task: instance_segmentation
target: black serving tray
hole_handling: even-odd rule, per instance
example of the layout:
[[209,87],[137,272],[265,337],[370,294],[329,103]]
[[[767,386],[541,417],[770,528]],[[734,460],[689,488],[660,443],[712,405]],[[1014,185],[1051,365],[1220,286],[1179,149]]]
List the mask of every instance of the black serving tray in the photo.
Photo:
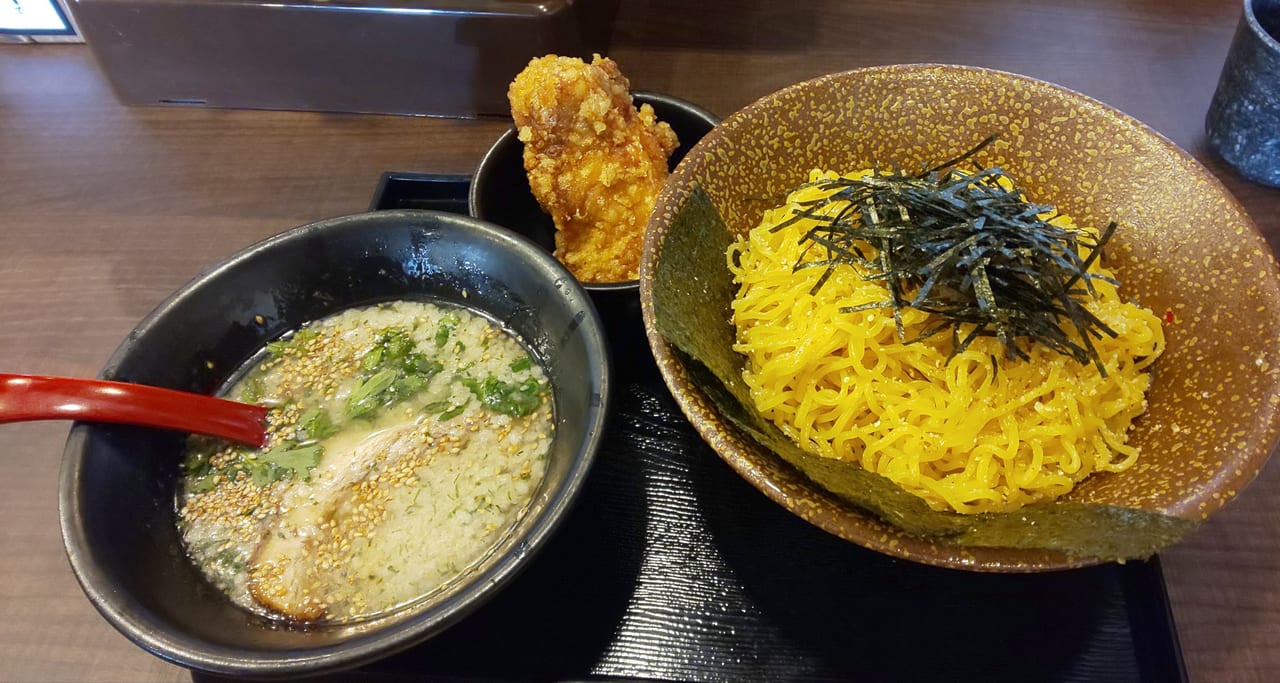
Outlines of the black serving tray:
[[[1044,574],[1000,575],[941,569],[886,557],[829,535],[783,510],[742,480],[703,443],[669,395],[645,346],[628,345],[630,355],[616,358],[614,409],[606,439],[574,510],[527,570],[490,602],[446,632],[410,650],[366,666],[358,675],[364,680],[610,680],[751,681],[756,680],[1185,682],[1186,675],[1158,559]],[[427,208],[466,212],[467,177],[388,173],[381,179],[372,209]]]

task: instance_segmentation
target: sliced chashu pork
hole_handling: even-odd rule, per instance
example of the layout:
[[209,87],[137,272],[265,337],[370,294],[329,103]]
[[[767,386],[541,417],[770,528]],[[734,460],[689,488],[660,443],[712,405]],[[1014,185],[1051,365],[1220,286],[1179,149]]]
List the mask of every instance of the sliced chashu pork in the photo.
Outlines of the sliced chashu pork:
[[405,458],[425,455],[446,439],[453,446],[461,446],[467,435],[461,420],[441,422],[432,420],[422,425],[410,424],[375,432],[348,452],[328,454],[312,472],[310,484],[292,486],[286,491],[275,523],[270,525],[251,558],[249,569],[249,591],[255,601],[273,611],[298,621],[314,621],[324,616],[328,606],[325,585],[332,569],[319,566],[317,549],[327,532],[325,525],[334,519],[336,510],[352,499],[361,483]]

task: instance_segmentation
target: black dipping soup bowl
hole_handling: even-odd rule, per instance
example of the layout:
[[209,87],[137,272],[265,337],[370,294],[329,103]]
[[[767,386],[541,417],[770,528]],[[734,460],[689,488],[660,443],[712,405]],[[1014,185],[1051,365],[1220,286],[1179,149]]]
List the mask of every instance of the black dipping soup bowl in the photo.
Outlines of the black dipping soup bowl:
[[[517,130],[513,127],[502,134],[483,157],[474,173],[468,199],[470,215],[503,226],[529,238],[550,253],[554,251],[555,227],[551,217],[543,210],[532,194],[523,162],[523,145],[517,137]],[[670,124],[680,143],[668,160],[669,169],[674,170],[687,153],[708,133],[719,124],[721,118],[689,102],[665,95],[634,91],[633,100],[636,105],[647,104],[652,106],[658,120]],[[632,340],[643,346],[643,326],[640,312],[638,280],[611,283],[583,283],[598,307],[610,337],[615,343]]]
[[400,299],[428,300],[459,304],[481,312],[518,334],[546,370],[552,384],[556,425],[545,478],[513,532],[478,566],[431,597],[392,614],[354,625],[290,628],[240,609],[208,582],[186,556],[175,524],[175,491],[186,435],[149,428],[75,423],[66,446],[60,484],[60,520],[69,561],[88,598],[111,624],[140,646],[169,661],[204,672],[273,678],[352,667],[413,645],[445,629],[498,592],[548,539],[575,500],[602,437],[610,387],[606,341],[590,297],[558,262],[529,241],[473,218],[436,212],[402,210],[346,216],[306,225],[256,244],[194,280],[163,303],[128,336],[102,371],[101,377],[212,394],[267,342],[305,323],[353,306]]

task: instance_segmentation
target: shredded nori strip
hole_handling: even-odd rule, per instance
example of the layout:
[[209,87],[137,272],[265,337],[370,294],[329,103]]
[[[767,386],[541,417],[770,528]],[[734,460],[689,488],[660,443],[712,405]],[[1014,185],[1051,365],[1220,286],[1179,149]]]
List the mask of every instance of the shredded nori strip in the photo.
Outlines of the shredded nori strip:
[[[953,339],[952,356],[965,350],[978,336],[996,337],[1003,344],[1008,360],[1030,359],[1020,341],[1038,343],[1106,373],[1092,340],[1117,334],[1084,306],[1095,293],[1093,280],[1115,281],[1088,271],[1118,227],[1113,221],[1096,238],[1084,231],[1054,224],[1055,207],[1030,203],[998,166],[960,171],[955,166],[971,158],[997,138],[993,135],[958,157],[911,174],[897,168],[887,173],[876,166],[868,177],[825,179],[803,184],[831,193],[822,199],[802,203],[789,219],[771,229],[775,231],[807,218],[819,223],[800,239],[825,253],[820,259],[799,262],[795,268],[826,267],[811,290],[816,294],[837,267],[859,265],[866,279],[884,281],[890,294],[888,300],[840,309],[846,313],[882,308],[892,308],[900,340],[908,344],[949,331]],[[939,322],[908,341],[903,328],[901,310],[910,307],[938,316]],[[832,204],[848,202],[839,211],[831,212]]]

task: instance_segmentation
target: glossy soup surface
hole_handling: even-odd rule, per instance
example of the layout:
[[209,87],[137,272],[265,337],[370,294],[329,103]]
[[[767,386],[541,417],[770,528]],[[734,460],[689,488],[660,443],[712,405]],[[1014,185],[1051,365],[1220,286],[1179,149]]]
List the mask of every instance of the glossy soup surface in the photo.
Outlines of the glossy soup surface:
[[266,356],[229,389],[229,397],[270,406],[268,445],[257,451],[212,440],[194,440],[187,455],[177,502],[180,529],[189,555],[209,579],[239,605],[261,614],[298,621],[348,621],[377,615],[433,593],[485,557],[517,523],[542,478],[553,431],[550,391],[545,373],[516,338],[486,318],[462,308],[421,302],[397,302],[346,311],[306,326],[288,338],[268,345]]

